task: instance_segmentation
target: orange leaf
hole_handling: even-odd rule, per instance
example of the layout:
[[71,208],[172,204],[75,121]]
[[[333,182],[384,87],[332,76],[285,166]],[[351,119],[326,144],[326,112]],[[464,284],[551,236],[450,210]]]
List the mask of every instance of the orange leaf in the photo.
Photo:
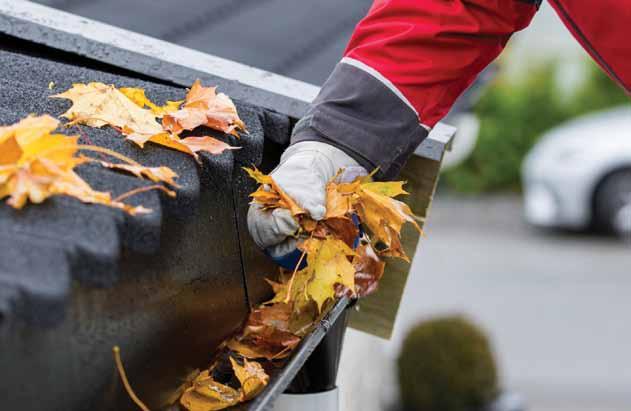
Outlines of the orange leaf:
[[243,365],[241,365],[234,359],[230,356],[230,361],[232,365],[235,375],[241,384],[241,401],[247,401],[253,398],[263,390],[269,381],[269,377],[265,372],[263,368],[259,363],[252,361],[248,361],[244,357],[243,361]]
[[162,167],[148,167],[140,165],[122,164],[109,163],[104,161],[98,161],[104,167],[112,169],[125,171],[134,175],[140,178],[146,178],[154,182],[163,182],[173,187],[178,187],[178,184],[173,180],[179,176],[169,167],[160,166]]
[[163,125],[165,129],[177,134],[184,130],[190,130],[203,125],[222,132],[238,137],[238,130],[245,130],[246,126],[238,115],[236,107],[230,98],[226,95],[222,93],[216,93],[216,87],[202,87],[200,80],[196,80],[187,94],[184,105],[180,110],[170,112],[164,115],[163,120]]
[[210,375],[207,369],[198,375],[193,381],[192,386],[186,389],[180,400],[181,405],[190,411],[211,411],[224,409],[229,407],[238,403],[241,397],[241,393],[233,388],[215,381]]

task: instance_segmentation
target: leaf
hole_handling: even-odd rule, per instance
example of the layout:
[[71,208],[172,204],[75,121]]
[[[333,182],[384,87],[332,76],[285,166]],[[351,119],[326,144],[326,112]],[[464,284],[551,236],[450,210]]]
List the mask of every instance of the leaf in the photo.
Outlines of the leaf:
[[402,188],[405,182],[401,181],[394,181],[392,182],[368,182],[361,185],[362,189],[371,191],[377,194],[389,197],[395,197],[404,194],[410,194]]
[[247,130],[244,122],[239,118],[236,107],[230,98],[226,95],[222,93],[216,93],[216,87],[202,87],[200,80],[196,80],[188,92],[183,106],[180,110],[167,113],[163,117],[163,125],[165,129],[177,134],[181,133],[184,130],[191,130],[201,125],[238,137],[238,130]]
[[145,178],[155,182],[163,182],[173,187],[179,187],[175,180],[178,176],[173,170],[168,167],[163,166],[157,167],[148,167],[140,165],[123,164],[119,163],[118,164],[101,161],[97,162],[104,167],[116,170],[126,171],[140,178]]
[[270,175],[265,175],[255,168],[251,169],[244,167],[244,170],[248,173],[251,178],[264,185],[261,186],[253,193],[249,195],[253,200],[253,202],[262,206],[264,210],[271,210],[277,208],[284,208],[290,210],[291,214],[294,216],[305,214],[305,211],[289,196],[279,187]]
[[351,213],[352,203],[351,203],[353,191],[346,193],[340,192],[338,189],[339,185],[332,179],[326,186],[326,212],[325,219],[344,217]]
[[22,150],[15,138],[8,138],[5,140],[0,142],[0,165],[3,165],[15,163],[22,157]]
[[311,273],[311,277],[308,282],[306,288],[307,295],[316,302],[319,310],[321,311],[324,304],[329,298],[334,298],[335,294],[335,284],[342,284],[354,293],[354,269],[347,257],[355,255],[355,252],[348,247],[343,241],[335,239],[327,239],[323,240],[313,239],[308,239],[303,243],[302,247],[307,253],[307,268]]
[[226,150],[237,150],[241,147],[235,147],[228,145],[228,144],[217,139],[209,136],[202,136],[200,137],[187,137],[180,140],[179,142],[187,147],[191,151],[194,153],[202,152],[206,152],[217,155],[222,153]]
[[292,349],[299,343],[300,338],[292,333],[288,330],[289,306],[263,306],[253,311],[250,314],[243,330],[240,334],[234,337],[227,342],[227,347],[249,359],[264,358],[271,360],[285,358],[290,354]]
[[163,133],[162,126],[157,122],[154,114],[149,110],[144,109],[138,106],[124,94],[112,85],[107,85],[97,82],[87,84],[75,83],[72,88],[62,93],[50,96],[52,98],[62,98],[72,100],[73,106],[61,116],[70,119],[72,125],[79,123],[94,127],[100,127],[108,125],[127,131],[124,133],[137,142],[143,139],[147,141],[154,135]]
[[356,250],[356,255],[353,259],[352,263],[355,271],[355,289],[358,297],[363,297],[372,294],[377,290],[378,284],[384,272],[385,264],[375,252],[370,244],[362,244]]
[[230,356],[230,361],[232,365],[235,375],[241,384],[241,401],[247,401],[253,398],[263,390],[269,381],[269,377],[265,372],[263,368],[259,363],[245,359],[243,359],[243,365],[241,365],[234,359]]
[[[419,225],[415,220],[408,205],[381,193],[372,184],[367,190],[362,183],[356,193],[355,207],[362,223],[366,225],[376,240],[382,242],[389,250],[394,246],[399,247],[401,256],[405,257],[400,246],[399,238],[402,225],[406,222],[413,224],[418,231],[421,232]],[[390,193],[396,192],[397,188],[384,190]]]
[[234,147],[212,137],[205,136],[203,137],[189,137],[182,139],[178,136],[174,134],[165,133],[162,133],[151,136],[148,140],[142,136],[137,134],[128,136],[128,139],[143,147],[146,142],[150,142],[164,146],[189,154],[198,159],[197,152],[207,152],[211,154],[220,154],[226,150],[235,150],[241,147]]
[[[3,150],[0,156],[0,198],[8,197],[7,203],[17,209],[24,207],[27,202],[37,204],[54,195],[68,195],[86,203],[101,204],[120,209],[132,214],[146,213],[151,211],[141,206],[131,206],[120,201],[112,199],[110,193],[97,191],[73,171],[74,167],[90,159],[77,155],[79,148],[90,147],[77,145],[78,137],[50,133],[56,128],[59,122],[47,115],[36,117],[28,117],[11,126],[0,127],[0,146]],[[101,151],[108,151],[102,148],[92,147]]]
[[263,173],[255,167],[251,168],[246,167],[242,167],[243,170],[253,179],[258,183],[261,184],[272,184],[272,177]]
[[167,101],[165,105],[161,106],[154,104],[151,100],[146,97],[145,90],[141,88],[119,88],[120,92],[126,96],[138,106],[142,108],[149,107],[156,116],[160,118],[168,112],[177,111],[184,100],[172,101]]
[[209,374],[209,370],[205,370],[198,375],[194,380],[191,387],[187,388],[180,399],[181,405],[190,411],[211,411],[224,409],[229,407],[238,403],[241,397],[241,393],[233,388],[215,381]]
[[312,231],[315,238],[322,238],[331,237],[339,239],[351,248],[353,246],[359,234],[359,230],[351,218],[345,217],[332,217],[318,222],[316,229]]

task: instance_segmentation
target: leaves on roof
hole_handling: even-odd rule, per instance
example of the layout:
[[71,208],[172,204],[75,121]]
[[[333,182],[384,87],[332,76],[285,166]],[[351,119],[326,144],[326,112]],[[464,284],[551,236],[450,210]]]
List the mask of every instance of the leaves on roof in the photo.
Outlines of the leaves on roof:
[[[127,171],[140,178],[146,178],[157,183],[165,183],[173,187],[177,186],[174,180],[177,176],[172,170],[166,167],[145,167],[117,153],[100,147],[78,144],[78,137],[59,134],[50,134],[58,127],[59,121],[50,116],[45,115],[37,117],[30,116],[10,126],[0,127],[0,198],[8,197],[7,204],[19,210],[29,202],[38,204],[55,195],[67,195],[88,203],[100,204],[121,209],[133,215],[152,211],[142,206],[132,206],[121,201],[139,191],[126,193],[113,199],[110,193],[95,190],[74,171],[75,167],[86,162],[96,162],[105,167]],[[95,151],[112,156],[125,164],[114,164],[95,159],[79,152]],[[176,195],[163,186],[159,185],[151,188],[159,188],[171,195]]]
[[[245,125],[238,116],[236,107],[230,98],[224,94],[215,92],[215,88],[204,88],[198,80],[193,84],[181,109],[182,101],[167,101],[165,105],[159,106],[152,102],[141,88],[121,88],[96,82],[86,84],[76,83],[67,91],[49,97],[54,98],[62,98],[71,100],[73,104],[62,116],[70,120],[70,124],[83,124],[93,127],[101,127],[108,125],[116,129],[124,135],[126,139],[133,142],[142,148],[148,142],[160,145],[186,153],[197,159],[197,152],[207,152],[211,154],[220,154],[225,150],[238,148],[209,136],[197,136],[181,138],[179,134],[184,130],[192,130],[199,126],[206,126],[238,137],[238,130],[245,131]],[[161,118],[162,124],[157,120]]]

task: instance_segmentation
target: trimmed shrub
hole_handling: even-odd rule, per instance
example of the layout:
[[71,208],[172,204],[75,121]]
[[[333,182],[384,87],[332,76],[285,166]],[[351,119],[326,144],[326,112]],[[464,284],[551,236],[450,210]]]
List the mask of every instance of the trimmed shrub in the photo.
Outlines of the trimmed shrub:
[[478,410],[489,404],[498,395],[498,380],[496,366],[490,343],[483,331],[466,319],[459,316],[450,316],[426,321],[413,328],[405,339],[398,361],[398,368],[400,391],[404,409],[408,411],[467,411]]

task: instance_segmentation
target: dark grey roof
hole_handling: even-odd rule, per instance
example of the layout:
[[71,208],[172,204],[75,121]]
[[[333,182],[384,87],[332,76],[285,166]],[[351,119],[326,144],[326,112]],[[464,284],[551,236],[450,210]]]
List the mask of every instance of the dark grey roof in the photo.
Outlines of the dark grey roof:
[[[202,154],[199,165],[189,155],[150,144],[142,149],[125,140],[112,128],[71,127],[64,132],[81,135],[81,142],[111,148],[146,165],[168,165],[179,174],[176,200],[150,190],[127,200],[153,209],[152,214],[135,216],[105,206],[84,204],[66,196],[54,197],[38,205],[28,205],[20,211],[0,202],[0,378],[3,406],[9,409],[46,410],[129,409],[133,408],[123,390],[107,384],[119,384],[112,376],[111,346],[119,344],[127,355],[127,370],[142,396],[151,403],[163,392],[177,386],[185,370],[205,365],[212,350],[243,321],[250,305],[263,300],[269,292],[263,278],[276,270],[250,240],[245,222],[249,194],[256,186],[240,167],[254,164],[269,170],[289,136],[290,118],[235,100],[239,113],[250,131],[239,139],[209,130],[199,130],[243,148],[216,156]],[[125,70],[5,37],[0,37],[0,124],[12,123],[32,113],[58,116],[70,107],[71,101],[47,98],[79,82],[100,81],[121,86],[143,87],[156,103],[184,97],[186,90],[142,76],[121,75]],[[86,164],[78,171],[95,189],[112,191],[115,195],[150,183],[125,174]],[[22,370],[41,370],[37,376],[26,377]],[[24,385],[26,380],[33,382],[36,392]],[[51,81],[56,85],[52,91],[47,87]]]
[[106,1],[84,0],[38,0],[37,2],[100,21],[264,69],[315,84],[322,84],[340,58],[356,23],[365,15],[372,2],[368,0],[322,0],[316,1],[294,0],[182,0],[177,2],[166,0],[110,0]]
[[[131,203],[142,204],[154,210],[148,215],[133,216],[107,207],[83,204],[71,198],[57,197],[37,206],[28,206],[21,210],[14,210],[4,204],[0,205],[0,222],[2,226],[2,244],[11,243],[17,237],[19,244],[42,244],[48,252],[42,254],[40,246],[0,247],[0,260],[11,264],[0,267],[0,282],[4,284],[5,292],[0,298],[0,306],[19,308],[20,313],[29,318],[38,318],[43,322],[60,317],[71,279],[76,278],[95,284],[104,285],[111,284],[117,277],[117,267],[121,249],[150,254],[159,251],[162,223],[167,218],[185,219],[196,213],[199,206],[200,191],[211,187],[203,187],[202,181],[213,181],[208,174],[213,167],[224,166],[232,170],[235,157],[244,164],[260,162],[261,152],[255,153],[257,146],[249,147],[248,141],[263,141],[263,125],[261,120],[266,118],[260,109],[237,102],[239,113],[248,126],[249,132],[242,141],[208,130],[203,131],[245,148],[240,151],[227,152],[219,156],[201,155],[202,167],[185,154],[150,144],[143,150],[123,139],[117,131],[107,127],[98,129],[82,126],[69,128],[65,133],[81,135],[80,142],[110,148],[146,165],[170,167],[179,174],[177,196],[175,200],[155,191],[142,193],[129,199]],[[185,90],[136,79],[0,50],[0,65],[3,75],[0,81],[0,124],[7,124],[15,122],[31,113],[58,116],[70,107],[71,101],[47,98],[53,94],[68,89],[73,82],[99,81],[120,86],[144,87],[151,99],[158,102],[185,97]],[[79,173],[96,189],[112,191],[114,195],[151,183],[96,166],[80,166]],[[28,312],[37,308],[39,302],[45,303],[46,310],[38,309],[37,315]],[[60,254],[68,258],[61,264],[45,263],[48,258],[58,261],[64,260]],[[16,264],[24,259],[33,261],[32,265]],[[55,89],[49,90],[48,83],[55,82]],[[12,294],[5,290],[16,288]],[[55,267],[56,274],[52,273],[50,267]],[[47,270],[45,274],[39,268]]]

